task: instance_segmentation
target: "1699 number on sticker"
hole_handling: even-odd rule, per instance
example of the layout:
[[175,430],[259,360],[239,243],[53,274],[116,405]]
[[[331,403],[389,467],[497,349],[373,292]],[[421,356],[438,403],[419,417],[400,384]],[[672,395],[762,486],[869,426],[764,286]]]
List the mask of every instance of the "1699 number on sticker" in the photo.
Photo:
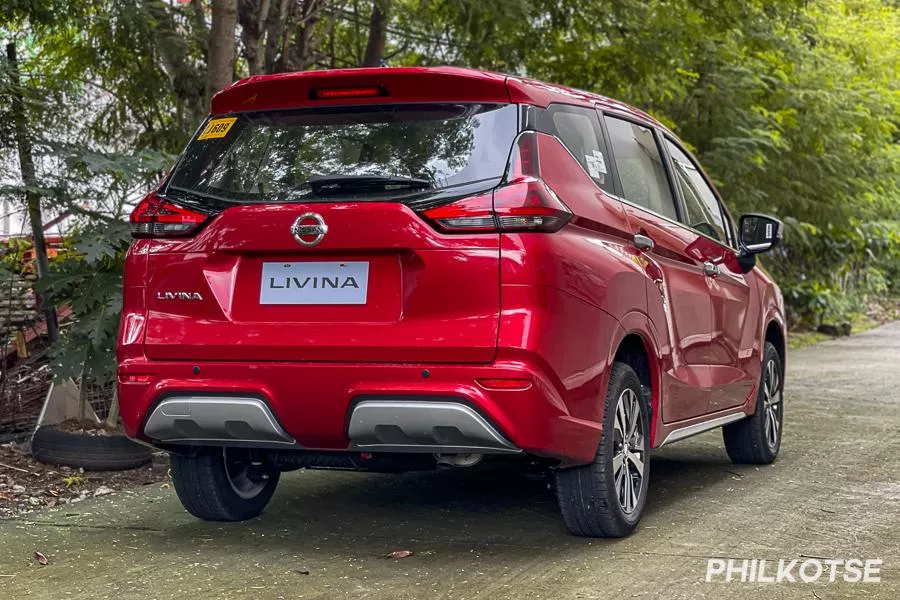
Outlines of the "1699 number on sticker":
[[210,120],[202,132],[196,139],[199,140],[222,138],[226,135],[237,119],[234,117],[229,118],[223,118]]

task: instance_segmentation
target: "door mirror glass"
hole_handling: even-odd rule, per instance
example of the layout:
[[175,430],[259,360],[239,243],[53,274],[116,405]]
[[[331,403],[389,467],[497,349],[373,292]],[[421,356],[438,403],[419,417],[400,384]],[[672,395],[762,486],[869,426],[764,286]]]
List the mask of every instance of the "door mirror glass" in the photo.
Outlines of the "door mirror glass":
[[742,249],[746,254],[755,254],[769,251],[781,242],[783,235],[783,225],[781,221],[770,216],[757,214],[745,214],[740,219],[740,241]]

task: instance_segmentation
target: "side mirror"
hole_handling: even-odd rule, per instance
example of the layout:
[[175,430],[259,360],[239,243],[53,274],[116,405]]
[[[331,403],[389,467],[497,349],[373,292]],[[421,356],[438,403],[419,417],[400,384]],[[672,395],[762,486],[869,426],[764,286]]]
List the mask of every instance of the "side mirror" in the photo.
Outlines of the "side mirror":
[[781,242],[783,237],[783,222],[770,216],[758,214],[746,214],[741,216],[739,225],[741,250],[743,255],[753,255],[771,250]]

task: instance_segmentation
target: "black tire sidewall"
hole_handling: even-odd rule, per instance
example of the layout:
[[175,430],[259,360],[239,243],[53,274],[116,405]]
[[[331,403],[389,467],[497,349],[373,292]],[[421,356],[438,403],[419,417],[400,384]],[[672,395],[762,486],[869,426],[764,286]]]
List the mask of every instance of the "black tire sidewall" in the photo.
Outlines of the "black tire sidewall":
[[103,471],[132,469],[147,464],[152,459],[153,449],[135,442],[123,435],[89,435],[63,431],[54,427],[46,426],[38,429],[32,439],[32,455],[42,463],[75,468],[82,468],[87,471]]
[[251,498],[242,497],[233,489],[227,472],[222,448],[205,448],[188,455],[171,454],[172,478],[177,495],[187,510],[201,519],[217,521],[241,521],[258,516],[270,502],[280,478],[280,471],[273,467],[268,473],[268,480],[260,492]]

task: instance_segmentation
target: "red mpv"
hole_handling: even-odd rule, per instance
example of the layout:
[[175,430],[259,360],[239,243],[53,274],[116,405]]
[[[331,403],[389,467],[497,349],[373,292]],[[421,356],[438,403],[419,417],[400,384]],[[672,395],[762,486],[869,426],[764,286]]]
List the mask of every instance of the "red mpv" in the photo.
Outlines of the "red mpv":
[[673,134],[645,113],[601,96],[512,76],[454,68],[382,68],[251,76],[215,95],[210,114],[161,186],[141,201],[130,218],[134,239],[126,261],[123,314],[118,342],[118,390],[123,421],[130,436],[171,452],[174,487],[187,510],[205,520],[242,520],[258,515],[271,498],[282,470],[322,468],[397,472],[439,466],[457,469],[500,457],[522,457],[553,470],[561,512],[572,534],[623,537],[635,528],[647,498],[650,450],[722,425],[727,453],[736,463],[772,462],[780,448],[785,334],[783,302],[776,284],[755,265],[755,254],[773,248],[783,235],[780,221],[761,215],[745,215],[737,228],[701,167]]

